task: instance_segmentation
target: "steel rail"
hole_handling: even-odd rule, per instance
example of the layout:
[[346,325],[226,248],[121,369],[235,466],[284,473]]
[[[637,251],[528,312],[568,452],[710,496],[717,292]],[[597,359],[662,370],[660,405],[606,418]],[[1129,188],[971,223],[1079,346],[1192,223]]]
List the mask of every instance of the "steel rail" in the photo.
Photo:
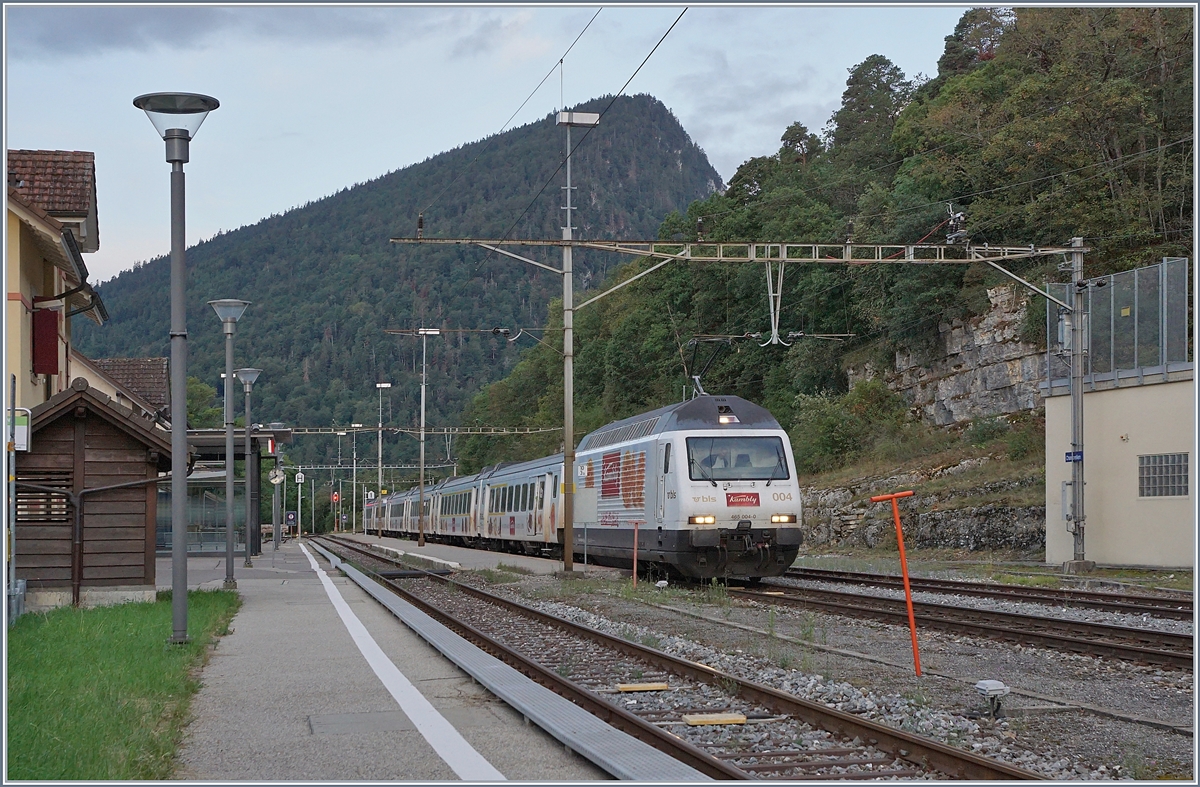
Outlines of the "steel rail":
[[[706,665],[690,661],[559,618],[523,604],[444,577],[430,577],[466,593],[571,633],[588,638],[610,648],[639,658],[687,678],[712,684],[737,687],[736,695],[762,705],[777,713],[793,716],[821,729],[852,739],[856,737],[893,756],[954,777],[971,780],[1046,779],[1039,774],[855,716],[722,671]],[[422,602],[412,601],[449,625],[470,628]],[[350,548],[374,558],[385,558],[355,544]],[[341,538],[334,541],[338,546],[351,546]],[[556,684],[564,680],[551,671]],[[514,653],[513,657],[526,662],[526,657]],[[694,767],[704,771],[696,762],[687,762]],[[502,644],[487,646],[506,650]],[[409,601],[413,599],[398,589]],[[547,672],[538,666],[538,673]],[[707,758],[717,758],[702,752]]]
[[[916,621],[922,626],[952,632],[1054,648],[1079,653],[1182,668],[1191,670],[1193,663],[1192,636],[1136,628],[1084,623],[1057,618],[1023,615],[947,605],[913,602]],[[804,589],[773,584],[774,591],[758,591],[730,588],[728,594],[767,603],[779,603],[822,610],[844,615],[907,624],[907,613],[904,600],[847,592]],[[1175,649],[1166,650],[1135,643],[1166,645]]]
[[[624,709],[607,702],[591,692],[502,643],[471,625],[454,617],[407,590],[380,572],[359,564],[358,568],[376,579],[404,599],[528,677],[575,703],[612,726],[670,755],[714,779],[751,779],[750,774],[700,749]],[[320,536],[323,542],[388,563],[400,562],[339,538]],[[445,579],[438,575],[427,573],[429,579]]]
[[[986,597],[1004,597],[1033,603],[1062,605],[1138,615],[1148,614],[1160,617],[1183,620],[1193,620],[1193,602],[1191,598],[1089,591],[1067,588],[1028,587],[995,583],[909,577],[910,585],[914,590]],[[804,580],[895,588],[903,587],[901,576],[801,567],[789,569],[784,577]]]

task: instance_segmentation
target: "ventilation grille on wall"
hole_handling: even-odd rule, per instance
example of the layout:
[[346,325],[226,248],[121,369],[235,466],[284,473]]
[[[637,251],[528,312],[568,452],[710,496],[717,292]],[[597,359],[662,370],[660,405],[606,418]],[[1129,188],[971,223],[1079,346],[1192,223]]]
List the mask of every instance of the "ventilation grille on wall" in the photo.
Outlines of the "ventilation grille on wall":
[[597,433],[591,435],[582,442],[578,450],[591,450],[626,441],[644,437],[652,432],[657,424],[659,417],[654,417],[616,428]]
[[[57,494],[50,492],[25,488],[18,486],[16,492],[16,519],[18,523],[34,524],[39,523],[67,523],[73,521],[68,497],[64,494]],[[73,485],[73,472],[69,470],[36,470],[22,472],[17,479],[22,482],[61,489],[68,493]]]

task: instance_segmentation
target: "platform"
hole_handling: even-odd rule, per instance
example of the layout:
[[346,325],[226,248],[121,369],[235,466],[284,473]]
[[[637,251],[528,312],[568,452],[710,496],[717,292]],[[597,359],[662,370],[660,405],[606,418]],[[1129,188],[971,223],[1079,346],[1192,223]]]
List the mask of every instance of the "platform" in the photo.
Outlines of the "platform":
[[[563,571],[562,561],[526,555],[499,552],[427,542],[423,547],[418,547],[416,541],[396,538],[340,533],[339,535],[363,542],[400,550],[408,554],[429,559],[436,563],[453,563],[464,569],[496,569],[502,564],[538,574],[554,574]],[[574,574],[630,575],[630,571],[596,565],[592,563],[585,565],[578,559],[573,563]]]
[[[411,781],[442,780],[581,781],[613,777],[534,724],[480,684],[324,559],[306,538],[304,546],[289,540],[276,553],[270,543],[249,569],[236,557],[235,578],[244,604],[201,674],[202,688],[192,703],[193,722],[187,727],[181,748],[179,778],[191,780]],[[225,575],[223,557],[198,556],[189,559],[189,588],[221,588]],[[461,640],[450,645],[460,659],[492,658]],[[159,588],[170,587],[170,559],[158,561]],[[628,739],[633,749],[645,744]]]

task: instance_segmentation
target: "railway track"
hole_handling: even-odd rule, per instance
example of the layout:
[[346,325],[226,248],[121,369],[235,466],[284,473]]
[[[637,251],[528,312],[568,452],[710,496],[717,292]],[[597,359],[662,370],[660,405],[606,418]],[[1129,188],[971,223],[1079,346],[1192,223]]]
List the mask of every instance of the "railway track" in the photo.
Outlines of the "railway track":
[[[1193,636],[1137,628],[1089,623],[1046,617],[929,603],[912,602],[917,626],[1086,654],[1191,670],[1193,661]],[[857,593],[803,588],[772,583],[766,584],[767,590],[727,589],[731,596],[772,604],[784,604],[854,617],[873,619],[903,625],[908,623],[905,600]]]
[[[1065,588],[1045,588],[1009,585],[999,583],[920,578],[910,577],[910,585],[913,590],[950,594],[967,595],[1050,605],[1093,609],[1135,615],[1144,615],[1181,620],[1191,620],[1194,614],[1192,598],[1181,596],[1159,596],[1140,594],[1097,592]],[[901,576],[808,568],[792,568],[785,574],[789,578],[804,580],[892,588],[903,588]]]
[[[834,709],[556,617],[442,576],[420,579],[380,580],[400,596],[515,668],[601,717],[607,722],[717,779],[863,780],[875,778],[1039,779],[1044,777],[1012,765],[961,750]],[[381,566],[395,567],[395,562],[352,542],[325,538],[324,544],[378,577]]]

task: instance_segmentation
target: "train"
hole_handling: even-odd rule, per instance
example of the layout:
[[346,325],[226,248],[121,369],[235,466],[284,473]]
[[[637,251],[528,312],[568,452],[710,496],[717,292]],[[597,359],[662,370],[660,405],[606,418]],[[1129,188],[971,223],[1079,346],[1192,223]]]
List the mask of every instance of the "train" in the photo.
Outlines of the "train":
[[561,558],[563,547],[563,494],[566,483],[574,483],[573,554],[596,564],[630,568],[636,556],[638,565],[693,579],[730,578],[756,579],[783,574],[797,557],[801,544],[801,497],[789,437],[769,411],[738,396],[703,395],[608,424],[584,436],[567,478],[562,453],[530,461],[495,464],[471,475],[451,477],[426,486],[383,496],[367,503],[363,518],[367,534],[412,539],[421,529],[428,540],[464,546]]

